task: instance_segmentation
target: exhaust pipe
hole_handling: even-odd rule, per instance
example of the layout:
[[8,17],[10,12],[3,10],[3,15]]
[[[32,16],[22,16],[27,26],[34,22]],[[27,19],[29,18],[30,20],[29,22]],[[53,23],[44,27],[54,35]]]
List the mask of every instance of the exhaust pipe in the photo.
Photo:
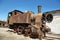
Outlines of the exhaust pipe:
[[41,8],[43,7],[39,5],[38,8],[38,13],[41,13]]

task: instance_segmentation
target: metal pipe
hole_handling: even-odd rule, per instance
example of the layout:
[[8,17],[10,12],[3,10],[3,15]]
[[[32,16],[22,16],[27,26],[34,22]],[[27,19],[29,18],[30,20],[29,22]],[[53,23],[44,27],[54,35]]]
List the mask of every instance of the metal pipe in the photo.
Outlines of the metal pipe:
[[39,5],[38,8],[38,13],[41,13],[41,8],[43,7]]

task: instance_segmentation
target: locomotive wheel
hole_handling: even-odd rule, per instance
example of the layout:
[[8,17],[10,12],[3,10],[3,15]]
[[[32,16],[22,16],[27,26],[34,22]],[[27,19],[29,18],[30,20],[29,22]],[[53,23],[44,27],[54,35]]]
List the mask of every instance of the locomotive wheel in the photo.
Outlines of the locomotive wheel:
[[30,38],[34,38],[34,39],[38,38],[38,34],[36,28],[32,27],[31,29],[31,33]]
[[22,29],[17,29],[17,34],[20,35],[22,34]]
[[16,28],[12,29],[15,31],[12,32],[16,33],[17,29],[16,31]]
[[18,36],[19,35],[23,34],[21,32],[17,32]]
[[42,40],[42,36],[40,35],[38,36],[39,40]]
[[32,38],[38,38],[38,34],[36,33],[31,32],[33,33],[29,36]]
[[17,31],[16,32],[15,28],[13,32],[16,33]]
[[25,32],[24,36],[28,37],[28,32]]
[[24,36],[26,36],[27,38],[29,30],[30,29],[25,29],[25,33]]

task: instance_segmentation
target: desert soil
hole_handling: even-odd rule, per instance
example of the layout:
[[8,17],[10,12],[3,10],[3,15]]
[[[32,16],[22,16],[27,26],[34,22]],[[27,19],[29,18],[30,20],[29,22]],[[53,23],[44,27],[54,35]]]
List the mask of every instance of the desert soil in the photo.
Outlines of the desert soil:
[[[18,35],[17,33],[14,33],[7,30],[12,30],[8,28],[0,28],[0,40],[40,40],[38,39],[33,39],[29,37],[26,37],[22,35]],[[47,37],[44,39],[42,40],[60,40],[60,35],[51,34],[47,34]]]

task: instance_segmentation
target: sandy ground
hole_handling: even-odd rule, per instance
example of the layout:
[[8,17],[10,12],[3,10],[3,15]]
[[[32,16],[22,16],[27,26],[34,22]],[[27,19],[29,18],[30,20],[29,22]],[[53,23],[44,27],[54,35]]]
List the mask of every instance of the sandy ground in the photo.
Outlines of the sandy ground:
[[[38,39],[33,39],[29,37],[26,37],[22,35],[17,35],[17,33],[14,33],[7,30],[11,30],[12,29],[4,28],[0,28],[0,40],[40,40]],[[60,35],[55,35],[47,34],[47,37],[44,39],[42,40],[60,40]]]

